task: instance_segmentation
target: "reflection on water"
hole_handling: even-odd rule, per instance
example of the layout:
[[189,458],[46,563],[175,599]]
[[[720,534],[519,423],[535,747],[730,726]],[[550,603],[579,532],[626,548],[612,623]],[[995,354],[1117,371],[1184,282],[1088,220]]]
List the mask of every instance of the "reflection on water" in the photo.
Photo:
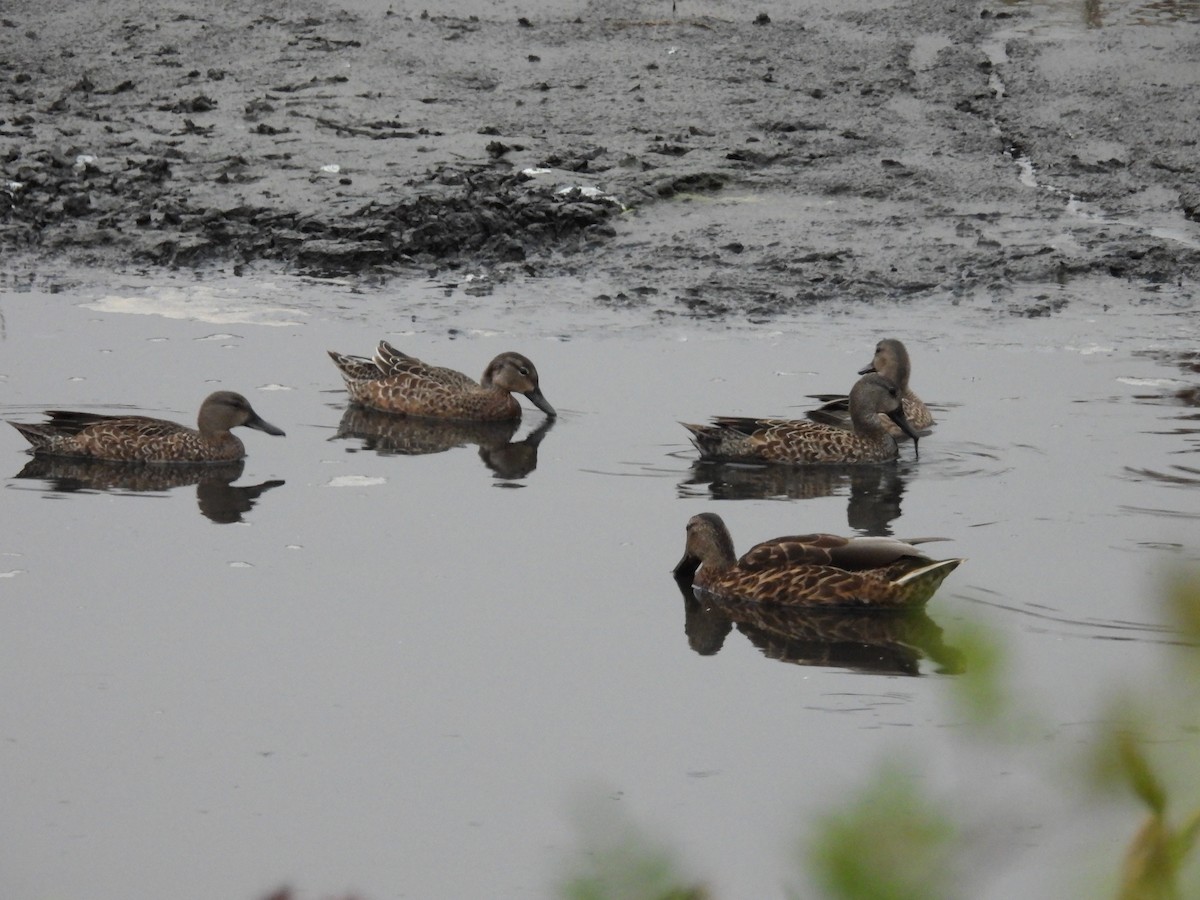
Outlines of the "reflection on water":
[[850,528],[867,535],[888,536],[892,534],[890,523],[900,516],[902,499],[905,489],[905,477],[901,466],[896,464],[868,465],[830,465],[801,467],[777,465],[752,465],[703,461],[695,461],[692,466],[691,478],[679,484],[679,496],[697,497],[696,485],[708,485],[708,496],[715,500],[764,499],[807,499],[848,494],[847,522]]
[[[1153,386],[1163,388],[1158,393],[1135,395],[1134,400],[1154,404],[1184,406],[1192,408],[1200,408],[1200,383],[1185,384],[1172,381],[1163,381]],[[1200,376],[1200,351],[1186,350],[1154,350],[1134,352],[1135,357],[1149,358],[1160,364],[1176,366],[1186,374],[1193,376]],[[1200,418],[1196,416],[1181,416],[1180,418]]]
[[[1137,4],[1120,18],[1123,23],[1138,25],[1163,25],[1175,22],[1200,22],[1200,4],[1193,0],[1151,0],[1151,2]],[[1085,7],[1088,11],[1087,22],[1090,27],[1100,27],[1106,24],[1102,7],[1098,0],[1087,0]]]
[[1200,469],[1181,465],[1174,465],[1169,472],[1140,468],[1126,467],[1125,471],[1132,481],[1155,481],[1173,486],[1200,487]]
[[478,446],[480,459],[500,479],[518,481],[536,470],[538,460],[538,446],[557,420],[547,417],[521,441],[512,440],[520,426],[520,421],[482,422],[455,421],[395,415],[352,405],[345,410],[334,439],[356,439],[362,441],[362,449],[384,455],[421,455],[432,454],[470,445]]
[[[1149,0],[1145,2],[1123,3],[1104,3],[1099,0],[1044,0],[1028,7],[1036,16],[1035,22],[1039,21],[1046,24],[1069,23],[1077,22],[1090,29],[1120,26],[1164,26],[1176,23],[1200,23],[1200,3],[1195,0]],[[1006,0],[1007,6],[1026,6],[1025,0]]]
[[[70,297],[2,300],[10,334],[0,369],[6,412],[18,416],[64,402],[85,409],[144,391],[145,371],[286,389],[268,395],[287,441],[258,440],[241,478],[287,477],[288,492],[269,492],[234,531],[194,519],[192,488],[161,494],[47,494],[43,481],[9,480],[3,503],[13,526],[0,546],[7,728],[0,785],[14,816],[37,824],[10,839],[4,867],[50,896],[123,897],[129,885],[119,850],[128,843],[155,848],[140,876],[158,897],[262,896],[277,877],[375,896],[512,896],[546,880],[546,852],[563,828],[557,811],[581,781],[617,784],[698,854],[717,860],[724,896],[773,896],[795,871],[776,851],[779,802],[813,817],[845,796],[845,777],[898,750],[945,763],[948,779],[1026,785],[1007,812],[1050,870],[1061,857],[1043,834],[1086,834],[1091,826],[1020,754],[991,754],[971,768],[956,750],[958,712],[945,705],[937,670],[957,671],[955,623],[977,622],[1011,648],[1011,689],[1037,698],[1049,747],[1070,751],[1091,710],[1099,673],[1145,673],[1179,642],[1150,595],[1167,567],[1197,561],[1197,487],[1119,478],[1125,465],[1200,481],[1200,461],[1185,436],[1160,435],[1200,408],[1131,399],[1197,383],[1198,377],[1130,354],[1139,348],[1195,345],[1175,318],[1149,316],[1133,295],[1102,316],[1007,317],[1004,305],[919,310],[876,304],[874,328],[929,330],[941,343],[936,394],[960,404],[914,461],[850,471],[696,465],[674,418],[739,400],[728,372],[784,372],[797,357],[815,371],[837,371],[845,358],[827,349],[829,327],[857,328],[858,315],[815,313],[773,339],[704,322],[659,328],[590,335],[551,299],[558,282],[531,282],[540,349],[577,399],[537,472],[518,482],[496,481],[475,455],[507,454],[541,419],[441,456],[379,458],[435,448],[414,438],[411,419],[355,436],[354,415],[330,445],[347,405],[318,365],[325,346],[353,346],[364,331],[399,335],[409,328],[410,293],[372,292],[351,313],[333,309],[325,283],[297,292],[319,328],[242,328],[243,338],[200,323],[81,310]],[[679,593],[666,579],[686,516],[705,507],[745,520],[748,534],[785,535],[797,525],[854,533],[953,534],[970,568],[913,618],[731,606]],[[181,890],[177,862],[197,843],[244,848],[232,867],[208,867]],[[771,775],[800,758],[811,762],[813,785],[792,798]],[[437,346],[441,325],[467,326],[490,316],[492,305],[417,324]],[[1111,355],[1062,349],[1065,341],[1122,330]],[[128,600],[148,578],[171,583],[170,603]],[[833,498],[713,503],[717,496],[810,497],[821,480]],[[28,460],[17,434],[2,424],[11,475]],[[740,821],[736,867],[723,855],[731,819]],[[283,802],[289,827],[282,837],[261,824]],[[111,798],[129,808],[114,852]],[[721,768],[720,778],[663,778],[662,773]],[[192,830],[157,827],[172,809],[187,816]],[[105,527],[71,527],[85,513],[102,513]],[[500,320],[519,340],[529,333],[524,318]],[[213,538],[182,541],[178,521]],[[578,589],[571,603],[554,602],[566,582]],[[404,756],[406,776],[396,780],[393,749]],[[880,712],[867,698],[899,692]],[[397,882],[396,854],[414,860]],[[646,372],[669,372],[649,390]],[[560,636],[589,636],[574,650]],[[350,780],[343,761],[362,758]]]
[[123,491],[138,493],[163,492],[179,487],[196,485],[198,507],[204,516],[219,524],[239,523],[243,514],[249,512],[263,493],[284,484],[284,480],[269,480],[256,485],[236,486],[231,483],[241,477],[244,467],[242,460],[221,464],[184,464],[154,465],[38,456],[31,459],[15,477],[45,481],[49,490],[62,493]]
[[936,663],[938,673],[956,674],[964,670],[960,652],[942,643],[942,630],[923,609],[900,611],[853,611],[770,606],[765,604],[732,601],[691,587],[687,579],[675,579],[684,602],[685,630],[690,648],[700,655],[714,655],[722,648],[726,637],[734,627],[768,658],[799,665],[833,667],[874,674],[920,675],[920,661],[926,657]]
[[[1140,387],[1154,387],[1156,392],[1134,394],[1133,399],[1139,403],[1184,410],[1164,418],[1174,423],[1165,430],[1146,431],[1146,433],[1172,435],[1184,438],[1184,449],[1178,452],[1190,454],[1200,450],[1200,383],[1188,383],[1173,379],[1121,379],[1125,383]],[[1133,481],[1155,482],[1176,487],[1200,487],[1200,469],[1191,466],[1175,464],[1166,471],[1127,465],[1124,469],[1126,477]],[[1200,352],[1193,350],[1163,350],[1138,351],[1133,355],[1149,358],[1160,364],[1178,367],[1185,375],[1200,376]],[[1193,512],[1182,513],[1171,511],[1137,509],[1133,511],[1177,516],[1196,517]]]
[[[1097,640],[1150,643],[1177,646],[1195,646],[1191,642],[1180,636],[1177,626],[1124,618],[1118,619],[1087,616],[1072,616],[1063,614],[1058,608],[1047,604],[1032,604],[1028,602],[1016,602],[999,592],[973,584],[967,592],[959,595],[972,603],[1004,611],[1038,621],[1045,633],[1061,637],[1075,635]],[[1142,546],[1178,551],[1187,545],[1150,542],[1143,542]],[[1129,511],[1141,511],[1161,515],[1162,511],[1126,509]]]

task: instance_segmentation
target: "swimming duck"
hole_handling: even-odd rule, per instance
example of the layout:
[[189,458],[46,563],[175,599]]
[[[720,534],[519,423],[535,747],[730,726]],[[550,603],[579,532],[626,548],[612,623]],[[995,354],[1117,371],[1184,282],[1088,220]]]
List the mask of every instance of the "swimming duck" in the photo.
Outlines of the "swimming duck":
[[845,537],[823,534],[778,537],[756,545],[740,558],[736,557],[731,536],[723,520],[714,513],[701,513],[688,520],[685,554],[673,571],[678,581],[690,579],[694,588],[727,598],[796,606],[895,609],[918,607],[927,602],[948,575],[963,559],[931,560],[914,545],[940,538],[925,538],[906,541],[883,537]]
[[136,415],[108,415],[58,410],[47,411],[48,422],[36,424],[10,423],[30,442],[32,454],[124,462],[167,463],[216,463],[242,459],[246,448],[229,430],[241,425],[282,437],[285,432],[260,418],[243,395],[229,391],[219,391],[209,395],[201,404],[197,430],[166,420]]
[[327,351],[341,372],[352,401],[365,407],[391,413],[438,418],[483,421],[513,420],[521,418],[521,408],[512,394],[522,393],[549,417],[558,415],[540,391],[537,370],[529,359],[517,353],[507,352],[499,355],[489,363],[479,383],[455,370],[429,365],[398,350],[385,341],[380,341],[373,359],[344,355],[334,351]]
[[[878,342],[872,362],[857,373],[863,375],[873,372],[883,375],[895,384],[900,392],[903,411],[912,428],[919,433],[926,433],[936,422],[925,403],[914,393],[909,385],[911,362],[905,345],[899,339],[885,339]],[[814,399],[823,400],[823,405],[808,413],[809,418],[814,421],[849,428],[850,422],[847,397],[842,395],[813,395]],[[882,420],[884,427],[894,438],[903,439],[906,433],[890,421]]]
[[860,378],[850,392],[848,405],[853,430],[809,420],[763,419],[732,417],[715,417],[710,425],[683,424],[692,434],[692,440],[703,459],[733,462],[767,462],[797,464],[852,464],[885,462],[895,459],[898,453],[896,441],[884,428],[880,421],[880,413],[887,416],[916,442],[918,437],[904,416],[897,387],[881,375],[871,373]]

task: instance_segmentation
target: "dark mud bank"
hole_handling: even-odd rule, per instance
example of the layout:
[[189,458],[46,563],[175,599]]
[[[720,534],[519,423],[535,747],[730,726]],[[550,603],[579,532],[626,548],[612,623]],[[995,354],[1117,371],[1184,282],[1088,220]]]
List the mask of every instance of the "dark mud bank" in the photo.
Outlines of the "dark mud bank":
[[577,10],[510,16],[483,2],[443,12],[303,3],[196,2],[185,7],[125,2],[89,5],[13,0],[0,22],[0,243],[2,252],[111,268],[181,266],[234,268],[262,261],[320,275],[387,275],[464,269],[489,275],[592,273],[702,312],[771,308],[835,296],[882,297],[1069,278],[1077,272],[1168,283],[1200,275],[1200,188],[1196,164],[1200,99],[1191,74],[1200,66],[1200,25],[1183,19],[1147,24],[1121,20],[1039,32],[1036,6],[945,2],[803,9],[681,5],[676,17],[663,5],[582,3]]

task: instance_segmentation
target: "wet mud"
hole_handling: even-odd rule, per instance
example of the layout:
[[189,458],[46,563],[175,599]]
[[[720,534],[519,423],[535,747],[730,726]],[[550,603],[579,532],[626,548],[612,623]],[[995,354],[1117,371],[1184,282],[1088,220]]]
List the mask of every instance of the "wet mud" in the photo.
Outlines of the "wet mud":
[[[700,315],[771,311],[832,297],[893,298],[1068,279],[1079,273],[1170,283],[1200,275],[1197,69],[1200,65],[1200,15],[1155,16],[1152,6],[1081,4],[1053,8],[1067,20],[1047,23],[1038,5],[997,3],[760,4],[600,2],[519,7],[478,2],[454,6],[233,2],[84,4],[11,0],[0,17],[0,248],[8,256],[115,269],[276,267],[292,272],[385,279],[410,273],[491,281],[530,276],[598,275],[614,285],[600,302],[646,304]],[[1035,296],[1017,310],[1035,316],[1051,310]]]

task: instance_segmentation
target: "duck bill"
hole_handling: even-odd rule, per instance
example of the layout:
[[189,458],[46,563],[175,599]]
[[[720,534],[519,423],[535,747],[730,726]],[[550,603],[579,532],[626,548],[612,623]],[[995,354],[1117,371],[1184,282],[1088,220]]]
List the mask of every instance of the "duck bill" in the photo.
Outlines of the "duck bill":
[[539,388],[535,388],[525,393],[525,396],[538,408],[551,418],[557,417],[556,411],[543,395]]
[[876,372],[873,361],[866,366],[859,370],[857,374],[861,375],[865,375]]
[[253,413],[251,418],[242,424],[246,427],[256,429],[275,436],[286,436],[284,431],[266,421],[255,413]]
[[903,412],[902,408],[898,407],[897,409],[887,413],[888,417],[906,434],[913,440],[915,449],[919,439],[919,435],[909,422]]
[[699,567],[700,563],[699,557],[695,556],[690,553],[685,551],[684,555],[676,566],[673,568],[672,573],[676,580],[680,582],[686,581],[690,584],[692,578]]

